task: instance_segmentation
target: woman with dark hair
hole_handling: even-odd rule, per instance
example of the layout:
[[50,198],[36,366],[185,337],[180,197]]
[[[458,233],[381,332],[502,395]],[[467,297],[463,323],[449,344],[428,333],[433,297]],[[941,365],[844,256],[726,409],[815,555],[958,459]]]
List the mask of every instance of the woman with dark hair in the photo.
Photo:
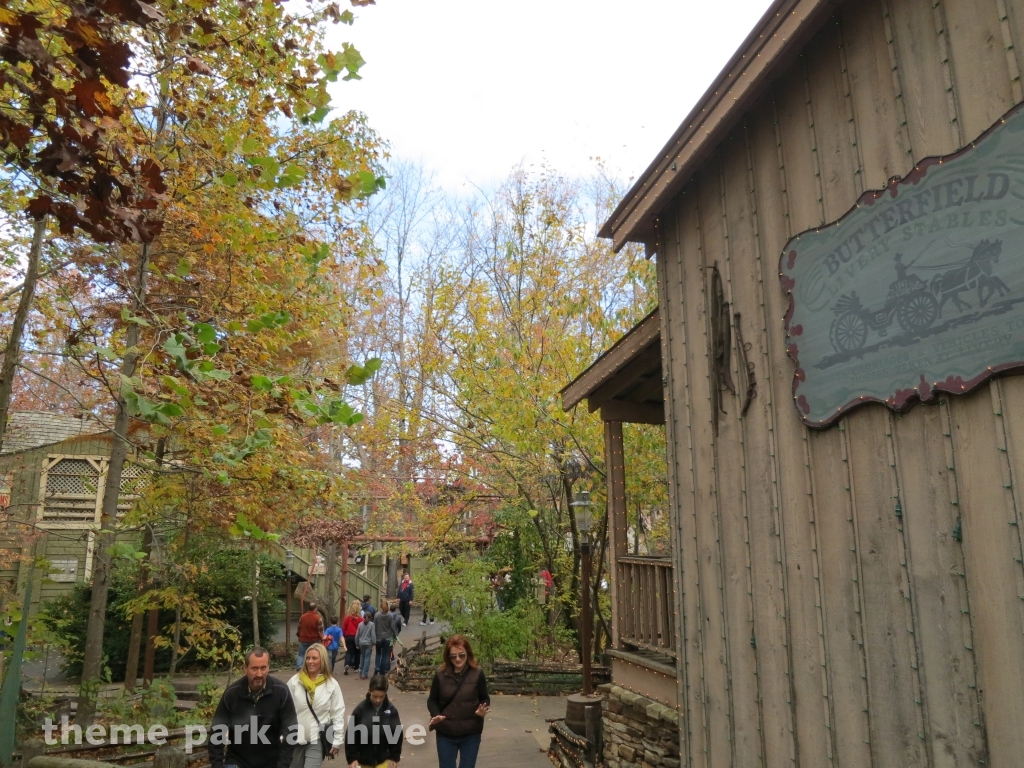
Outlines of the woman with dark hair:
[[448,638],[443,651],[443,664],[435,673],[427,703],[430,716],[429,729],[435,730],[439,768],[456,768],[457,760],[459,768],[475,768],[485,718],[489,711],[490,702],[484,675],[475,659],[468,638],[457,634]]

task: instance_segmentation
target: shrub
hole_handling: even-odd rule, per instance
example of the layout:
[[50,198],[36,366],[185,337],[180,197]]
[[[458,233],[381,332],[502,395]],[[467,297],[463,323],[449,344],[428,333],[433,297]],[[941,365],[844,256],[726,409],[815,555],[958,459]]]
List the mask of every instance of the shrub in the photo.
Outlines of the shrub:
[[446,564],[435,565],[419,578],[419,583],[425,608],[432,615],[449,624],[452,633],[465,634],[472,641],[475,654],[486,665],[497,659],[521,659],[529,653],[536,638],[546,636],[547,628],[543,612],[533,599],[521,597],[512,608],[502,612],[497,610],[490,579],[492,564],[486,560],[463,555]]

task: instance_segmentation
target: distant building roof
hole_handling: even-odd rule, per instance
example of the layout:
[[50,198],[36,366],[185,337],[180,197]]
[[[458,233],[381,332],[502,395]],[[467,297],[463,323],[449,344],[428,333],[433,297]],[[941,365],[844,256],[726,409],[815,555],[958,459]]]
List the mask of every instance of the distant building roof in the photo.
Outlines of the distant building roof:
[[6,454],[18,453],[61,442],[76,437],[109,432],[110,428],[91,418],[62,414],[43,412],[15,411],[10,413],[1,453]]

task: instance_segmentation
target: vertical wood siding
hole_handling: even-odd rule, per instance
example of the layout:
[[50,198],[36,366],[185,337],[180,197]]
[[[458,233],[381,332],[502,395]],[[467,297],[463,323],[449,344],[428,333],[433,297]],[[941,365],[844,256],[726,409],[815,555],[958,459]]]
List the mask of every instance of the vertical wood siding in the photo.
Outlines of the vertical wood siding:
[[[862,193],[912,169],[916,159],[952,152],[975,138],[1022,98],[1021,70],[1024,66],[1024,0],[860,0],[843,4],[658,220],[658,267],[667,408],[666,412],[680,649],[681,762],[687,766],[873,766],[1017,766],[1024,753],[1024,541],[1020,530],[1024,493],[1024,376],[1004,377],[965,397],[948,396],[900,415],[874,404],[855,411],[827,431],[808,431],[795,413],[782,319],[787,306],[777,279],[777,257],[789,236],[841,217]],[[740,395],[722,392],[718,432],[714,425],[708,289],[711,266],[717,265],[755,366],[757,395],[744,416],[740,415],[746,378],[736,359],[729,361]]]

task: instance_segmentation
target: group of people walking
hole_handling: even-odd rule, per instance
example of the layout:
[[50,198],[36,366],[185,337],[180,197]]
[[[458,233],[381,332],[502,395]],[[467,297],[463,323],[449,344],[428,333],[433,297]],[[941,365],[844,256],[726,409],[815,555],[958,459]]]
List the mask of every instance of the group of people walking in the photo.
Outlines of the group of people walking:
[[[296,674],[285,682],[270,675],[270,652],[257,646],[246,654],[245,675],[227,687],[214,714],[209,745],[210,768],[321,768],[323,761],[344,753],[346,768],[396,768],[401,759],[404,729],[397,709],[387,696],[392,643],[409,617],[401,596],[391,607],[384,600],[376,610],[367,595],[362,602],[354,601],[341,627],[335,618],[327,628],[314,606],[300,617],[299,652]],[[443,646],[443,663],[435,674],[428,697],[429,729],[435,732],[439,768],[474,768],[490,703],[486,681],[466,636],[452,635]],[[369,679],[367,694],[347,719],[342,689],[332,670],[340,644],[345,643],[344,674],[358,667],[361,679]],[[376,647],[375,675],[369,677],[369,664]]]

